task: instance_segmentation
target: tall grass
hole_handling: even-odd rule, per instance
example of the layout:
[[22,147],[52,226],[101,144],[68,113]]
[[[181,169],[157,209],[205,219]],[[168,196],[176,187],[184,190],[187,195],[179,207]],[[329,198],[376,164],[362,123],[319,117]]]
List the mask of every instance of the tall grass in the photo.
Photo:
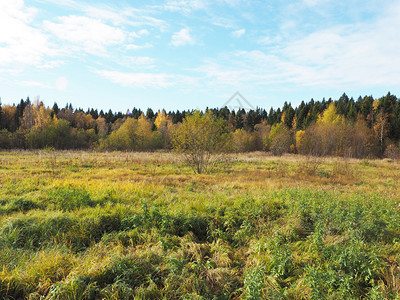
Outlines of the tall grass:
[[[8,167],[0,169],[0,296],[6,299],[295,299],[397,298],[399,294],[400,256],[400,195],[398,187],[399,168],[388,162],[375,162],[324,160],[311,173],[306,170],[315,166],[309,161],[290,157],[274,158],[253,154],[240,155],[227,169],[222,167],[207,175],[195,175],[174,156],[163,154],[58,152],[54,172],[46,172],[45,166],[52,157],[47,153],[18,152],[2,154],[2,162]],[[327,176],[317,170],[324,170]]]

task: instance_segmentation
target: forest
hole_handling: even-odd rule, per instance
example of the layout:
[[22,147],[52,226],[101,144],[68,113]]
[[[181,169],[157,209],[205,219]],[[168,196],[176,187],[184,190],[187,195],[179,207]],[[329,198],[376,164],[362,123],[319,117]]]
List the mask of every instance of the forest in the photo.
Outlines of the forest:
[[[227,107],[207,109],[199,114],[211,114],[222,122],[228,141],[223,151],[229,152],[269,151],[276,156],[286,153],[296,153],[317,156],[338,156],[360,158],[398,158],[400,154],[399,144],[400,136],[400,100],[390,93],[377,99],[371,96],[359,97],[356,101],[344,94],[337,100],[329,100],[302,102],[298,107],[292,107],[291,103],[285,102],[282,108],[266,110],[259,108],[252,110],[231,110]],[[195,111],[154,111],[150,108],[145,112],[135,108],[124,113],[103,110],[74,108],[69,103],[62,109],[55,102],[52,108],[45,106],[38,98],[32,101],[28,98],[15,105],[0,105],[0,149],[88,149],[100,151],[111,150],[152,151],[160,149],[171,149],[171,135],[187,116],[193,115]]]

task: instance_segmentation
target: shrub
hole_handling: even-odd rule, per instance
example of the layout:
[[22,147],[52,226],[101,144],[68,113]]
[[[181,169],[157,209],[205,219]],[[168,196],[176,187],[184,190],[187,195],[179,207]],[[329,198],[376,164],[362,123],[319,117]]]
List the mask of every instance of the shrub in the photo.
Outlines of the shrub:
[[182,124],[174,129],[171,134],[171,141],[172,147],[175,151],[184,155],[186,161],[196,173],[205,173],[209,172],[213,169],[220,158],[220,156],[226,149],[229,136],[226,127],[225,120],[215,118],[210,111],[206,115],[202,115],[197,110],[193,115],[188,116],[184,119]]
[[398,147],[394,144],[390,144],[385,150],[384,155],[384,157],[392,159],[400,159],[400,148]]
[[290,147],[293,143],[292,137],[290,132],[288,128],[284,125],[280,123],[273,126],[272,127],[271,132],[270,132],[266,141],[266,145],[269,150],[275,155],[279,156],[290,151]]
[[257,148],[257,143],[256,134],[252,132],[249,132],[243,129],[237,129],[233,134],[233,141],[234,145],[233,147],[236,152],[244,152],[255,151]]

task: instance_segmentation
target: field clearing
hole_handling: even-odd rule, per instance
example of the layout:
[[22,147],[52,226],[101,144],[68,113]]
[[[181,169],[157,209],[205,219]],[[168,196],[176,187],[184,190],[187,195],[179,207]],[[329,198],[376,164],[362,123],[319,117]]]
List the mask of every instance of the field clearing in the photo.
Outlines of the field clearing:
[[262,152],[230,155],[209,174],[194,174],[178,155],[166,152],[142,153],[130,152],[42,151],[12,151],[0,153],[0,293],[6,299],[248,299],[275,298],[280,299],[363,298],[380,299],[400,297],[400,162],[391,160],[365,160],[292,156],[274,157]]

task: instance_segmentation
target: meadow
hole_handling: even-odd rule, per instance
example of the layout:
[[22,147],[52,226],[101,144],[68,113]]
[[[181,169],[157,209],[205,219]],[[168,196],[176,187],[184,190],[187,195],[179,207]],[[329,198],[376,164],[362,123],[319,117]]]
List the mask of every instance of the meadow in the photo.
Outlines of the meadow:
[[400,162],[393,160],[366,160],[306,157],[291,155],[276,157],[260,152],[227,156],[210,174],[196,174],[178,155],[167,152],[142,153],[123,152],[56,151],[49,149],[37,151],[0,151],[0,298],[5,299],[361,299],[400,299]]

